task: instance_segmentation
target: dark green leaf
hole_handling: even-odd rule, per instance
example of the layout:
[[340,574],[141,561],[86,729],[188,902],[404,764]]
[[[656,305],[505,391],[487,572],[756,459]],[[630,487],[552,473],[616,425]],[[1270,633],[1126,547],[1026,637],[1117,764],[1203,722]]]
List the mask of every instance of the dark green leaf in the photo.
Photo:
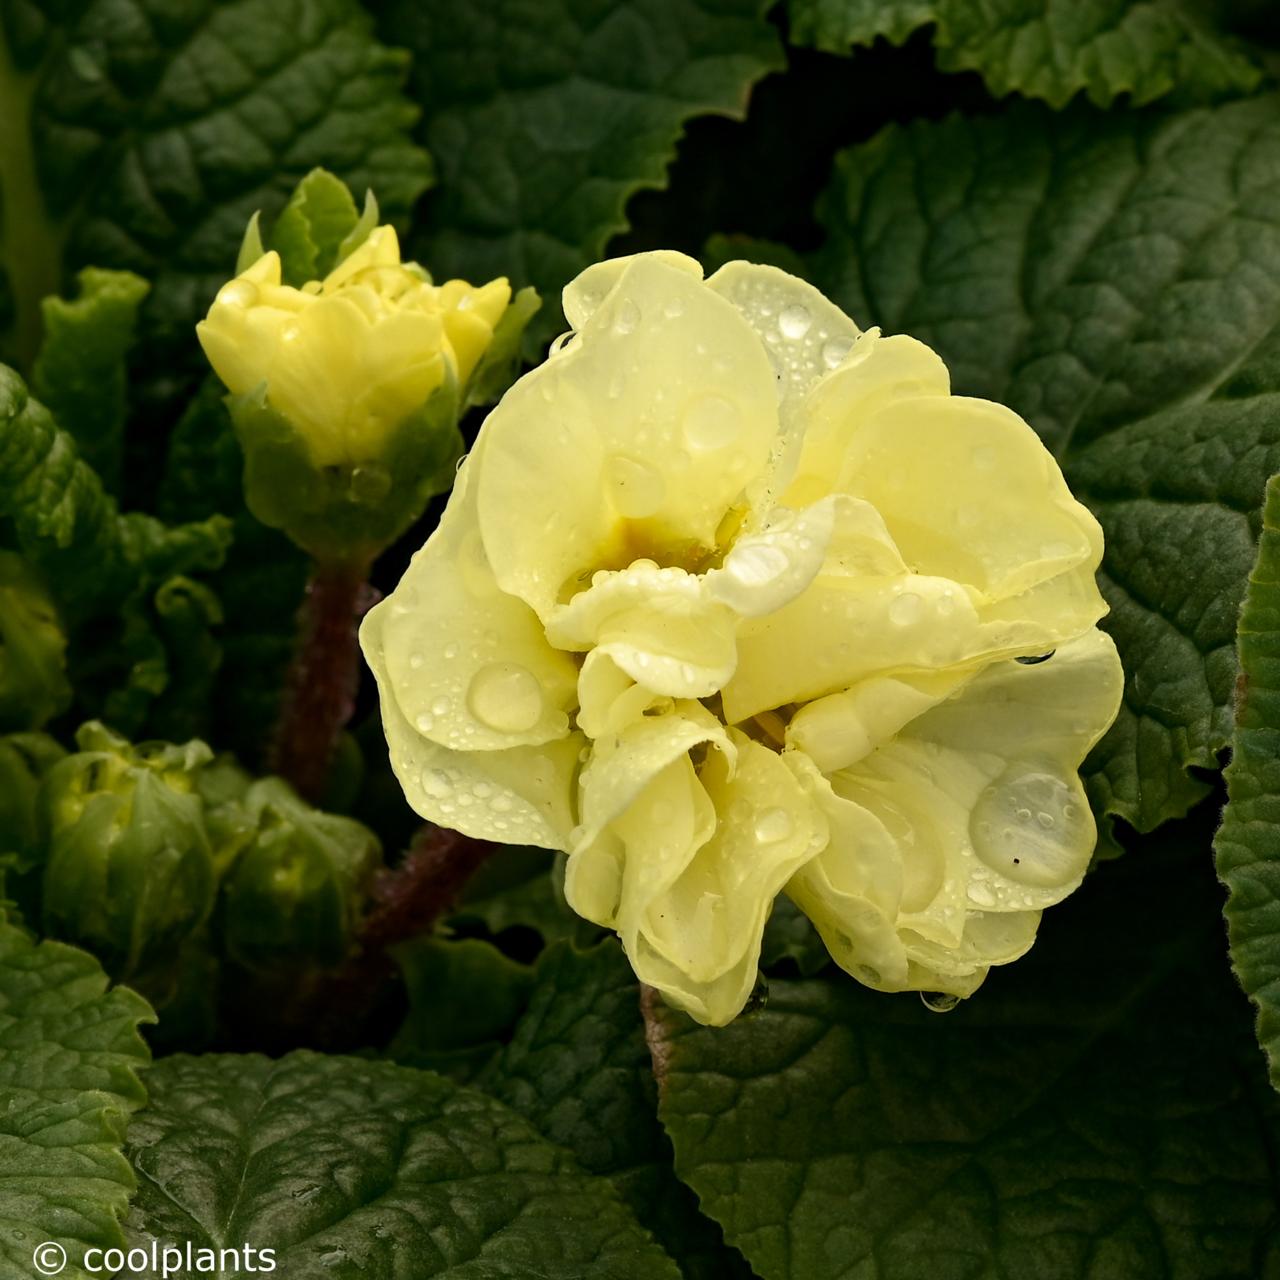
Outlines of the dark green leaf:
[[931,26],[940,66],[947,71],[978,71],[997,97],[1016,91],[1060,107],[1082,90],[1095,105],[1106,106],[1122,93],[1139,105],[1175,92],[1182,99],[1204,100],[1252,91],[1262,78],[1260,68],[1241,46],[1214,28],[1211,6],[1200,0],[1002,0],[978,5],[969,0],[790,0],[793,40],[832,52],[845,53],[851,45],[872,43],[879,36],[899,44],[920,27]]
[[425,110],[421,134],[440,167],[440,187],[412,241],[413,254],[439,280],[456,274],[477,282],[507,275],[515,286],[534,285],[546,301],[530,329],[527,351],[541,348],[563,323],[557,296],[565,283],[601,255],[610,236],[626,226],[626,200],[641,187],[662,187],[684,122],[707,112],[741,117],[751,84],[781,63],[777,37],[761,16],[762,0],[554,0],[531,9],[523,0],[467,0],[447,5],[423,5],[411,0],[376,0],[384,39],[409,46],[414,55],[410,90]]
[[1041,1280],[1152,1280],[1272,1275],[1277,1264],[1275,1143],[1280,1136],[1280,1107],[1257,1060],[1245,1004],[1223,961],[1218,891],[1203,853],[1207,822],[1185,834],[1186,849],[1151,849],[1102,866],[1084,890],[1050,914],[1034,950],[949,1014],[932,1014],[913,994],[885,997],[845,980],[772,983],[767,1008],[720,1031],[697,1027],[681,1015],[664,1013],[657,1027],[663,1118],[676,1144],[677,1169],[766,1280],[1035,1277]]
[[1119,721],[1085,764],[1094,806],[1146,829],[1186,810],[1206,788],[1187,768],[1213,769],[1229,735],[1236,615],[1253,554],[1265,479],[1280,466],[1280,147],[1280,109],[1268,98],[1173,116],[1129,113],[1107,117],[1082,109],[1058,115],[1028,105],[995,119],[958,119],[891,129],[843,156],[821,212],[830,236],[814,263],[816,277],[859,323],[913,334],[936,348],[951,367],[956,391],[1001,400],[1024,414],[1062,461],[1070,484],[1098,515],[1108,540],[1100,582],[1113,611],[1104,624],[1116,638],[1128,674]]
[[1232,744],[1233,759],[1226,772],[1229,799],[1215,843],[1218,869],[1230,892],[1225,910],[1234,967],[1238,977],[1258,1007],[1257,1034],[1270,1062],[1272,1081],[1280,1088],[1280,478],[1269,483],[1259,558],[1253,572],[1240,623],[1239,646],[1242,671],[1236,699],[1236,724]]
[[507,1107],[435,1075],[382,1062],[295,1053],[277,1061],[255,1056],[171,1057],[157,1065],[150,1079],[150,1102],[130,1130],[130,1149],[141,1187],[127,1227],[134,1245],[190,1241],[196,1250],[252,1246],[275,1251],[276,1272],[293,1280],[448,1276],[457,1280],[523,1280],[544,1275],[563,1280],[674,1280],[677,1270],[636,1225],[606,1181],[589,1178]]
[[5,0],[0,9],[0,182],[6,211],[0,227],[0,264],[7,272],[18,314],[8,343],[23,361],[33,354],[39,298],[58,291],[66,266],[91,265],[132,269],[154,283],[144,311],[144,328],[152,337],[177,335],[189,347],[189,328],[232,270],[245,225],[256,209],[272,217],[300,178],[318,164],[331,168],[359,193],[372,186],[388,214],[402,220],[429,180],[429,163],[406,135],[417,114],[399,93],[407,59],[372,40],[369,19],[356,0],[233,0],[224,4],[176,5],[160,0],[90,0],[86,3],[33,6],[25,0]]
[[528,1118],[551,1140],[571,1151],[588,1171],[610,1178],[641,1220],[678,1261],[685,1277],[727,1280],[750,1274],[737,1253],[724,1247],[718,1229],[698,1212],[695,1198],[672,1174],[670,1145],[656,1118],[656,1092],[640,1009],[641,991],[621,949],[610,939],[583,953],[562,942],[552,946],[538,960],[533,997],[509,1044],[479,1078],[480,1085]]
[[41,1242],[54,1241],[64,1248],[71,1264],[61,1273],[70,1280],[84,1280],[87,1274],[80,1265],[87,1247],[107,1248],[124,1243],[120,1223],[135,1182],[122,1152],[126,1120],[146,1096],[136,1072],[147,1065],[148,1054],[137,1027],[153,1017],[142,998],[122,987],[108,991],[106,976],[90,955],[55,942],[34,943],[14,925],[0,923],[0,1176],[0,1277],[24,1280],[36,1274],[32,1252]]

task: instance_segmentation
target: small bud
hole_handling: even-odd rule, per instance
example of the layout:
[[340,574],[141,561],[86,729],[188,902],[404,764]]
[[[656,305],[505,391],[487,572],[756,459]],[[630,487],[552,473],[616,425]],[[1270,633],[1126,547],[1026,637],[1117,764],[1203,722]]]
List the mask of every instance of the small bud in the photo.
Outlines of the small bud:
[[196,773],[211,757],[204,743],[132,745],[100,723],[90,722],[76,734],[80,751],[55,764],[44,777],[41,790],[42,816],[50,847],[43,880],[43,913],[46,932],[92,949],[116,977],[131,975],[172,954],[209,917],[215,890],[214,856],[204,821],[204,805],[196,789]]

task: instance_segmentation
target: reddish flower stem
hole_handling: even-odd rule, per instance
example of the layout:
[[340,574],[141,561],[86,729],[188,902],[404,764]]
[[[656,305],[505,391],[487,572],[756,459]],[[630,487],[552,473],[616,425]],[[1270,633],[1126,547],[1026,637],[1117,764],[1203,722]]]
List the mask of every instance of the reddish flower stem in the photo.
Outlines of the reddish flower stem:
[[308,802],[319,804],[324,797],[339,737],[353,713],[361,668],[357,632],[360,620],[378,597],[367,581],[369,564],[354,560],[335,564],[315,564],[299,611],[297,648],[289,669],[279,717],[268,760],[270,770],[286,779]]

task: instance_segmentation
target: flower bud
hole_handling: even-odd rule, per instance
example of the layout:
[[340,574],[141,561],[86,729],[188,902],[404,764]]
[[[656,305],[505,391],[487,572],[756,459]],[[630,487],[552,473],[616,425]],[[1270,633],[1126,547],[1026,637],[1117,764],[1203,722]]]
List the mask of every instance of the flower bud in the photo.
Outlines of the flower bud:
[[176,745],[158,743],[133,746],[98,722],[90,722],[76,733],[80,751],[55,764],[44,777],[41,792],[42,818],[50,849],[43,879],[43,913],[46,932],[92,949],[115,976],[125,978],[172,954],[209,916],[215,891],[214,855],[204,821],[204,805],[196,789],[196,773],[210,758],[209,748],[197,741]]
[[[251,224],[238,276],[221,289],[197,333],[212,366],[231,394],[228,403],[246,458],[246,497],[252,512],[322,560],[373,554],[419,516],[430,496],[449,487],[462,444],[456,424],[491,348],[512,349],[506,317],[512,291],[504,278],[476,287],[457,279],[437,287],[417,263],[402,262],[397,234],[392,226],[364,227],[377,213],[372,201],[358,223],[350,196],[333,178],[311,176],[308,196],[292,201],[276,228],[281,250],[262,251],[256,223]],[[290,265],[318,269],[333,263],[323,279],[309,279],[299,287],[287,282]],[[350,223],[332,217],[337,185],[349,206]],[[525,298],[510,312],[520,326],[528,314]],[[333,225],[346,231],[336,243]]]
[[269,778],[251,784],[242,804],[254,827],[253,833],[226,880],[222,912],[222,935],[227,954],[245,966],[259,971],[332,966],[346,955],[353,941],[363,884],[381,858],[377,838],[357,821],[311,808],[282,779]]

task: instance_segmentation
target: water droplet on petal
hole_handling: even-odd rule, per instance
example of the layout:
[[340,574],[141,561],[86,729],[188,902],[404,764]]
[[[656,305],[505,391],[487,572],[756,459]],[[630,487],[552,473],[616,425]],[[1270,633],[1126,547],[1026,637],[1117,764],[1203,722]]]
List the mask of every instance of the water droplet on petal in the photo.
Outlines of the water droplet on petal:
[[727,573],[739,583],[746,586],[758,586],[772,581],[787,571],[791,561],[781,548],[763,543],[749,543],[735,548],[726,560],[724,567]]
[[640,309],[633,299],[622,299],[617,308],[613,324],[614,332],[620,335],[628,335],[636,329],[640,320]]
[[409,662],[410,668],[415,670],[419,669],[424,665],[425,659],[424,654],[420,651],[415,651],[410,655]]
[[903,592],[895,598],[889,606],[888,615],[891,622],[899,626],[909,625],[919,620],[923,610],[923,602],[920,596],[912,592]]
[[741,419],[736,407],[723,397],[712,394],[698,397],[690,402],[685,411],[682,422],[684,435],[690,447],[699,451],[718,450],[733,441],[739,432]]
[[676,318],[683,314],[685,308],[683,299],[677,297],[673,297],[666,302],[663,309],[664,316],[668,318]]
[[434,726],[434,719],[429,713],[423,713],[416,716],[415,725],[420,732],[425,734],[430,732]]
[[970,832],[977,856],[995,871],[1017,883],[1038,888],[1057,888],[1071,883],[1083,873],[1093,846],[1092,822],[1086,810],[1072,802],[1075,793],[1066,780],[1051,774],[1014,766],[980,797],[972,814]]
[[792,834],[793,826],[791,818],[784,809],[775,807],[762,811],[756,818],[754,825],[754,833],[757,841],[762,844],[777,843],[786,839]]
[[216,301],[224,305],[242,308],[247,308],[255,304],[259,297],[259,290],[253,282],[245,279],[236,279],[225,285],[217,294]]
[[540,682],[525,668],[515,663],[495,663],[482,668],[472,679],[467,696],[468,706],[476,720],[497,732],[520,733],[531,729],[542,716],[543,694]]
[[450,700],[447,696],[442,695],[435,698],[431,704],[431,712],[437,716],[442,716],[448,713],[451,705]]
[[980,881],[973,881],[968,885],[967,894],[969,900],[982,907],[993,907],[996,903],[996,898],[990,887]]
[[426,769],[421,774],[420,783],[424,792],[430,797],[441,800],[452,792],[452,785],[446,773],[440,769]]
[[837,337],[829,340],[822,348],[822,360],[828,369],[833,369],[839,366],[852,349],[853,339],[846,337]]
[[779,328],[783,336],[790,340],[798,340],[804,337],[811,327],[812,317],[808,309],[800,305],[786,307],[779,315]]
[[921,1001],[928,1010],[935,1013],[947,1013],[956,1008],[960,1002],[960,997],[952,994],[937,992],[922,992],[920,994]]
[[640,519],[651,515],[662,505],[666,490],[665,482],[658,472],[646,464],[634,459],[619,455],[610,460],[607,470],[613,502],[619,514],[627,518]]
[[878,970],[868,965],[857,965],[854,971],[854,976],[867,985],[878,986],[882,981],[882,976]]

